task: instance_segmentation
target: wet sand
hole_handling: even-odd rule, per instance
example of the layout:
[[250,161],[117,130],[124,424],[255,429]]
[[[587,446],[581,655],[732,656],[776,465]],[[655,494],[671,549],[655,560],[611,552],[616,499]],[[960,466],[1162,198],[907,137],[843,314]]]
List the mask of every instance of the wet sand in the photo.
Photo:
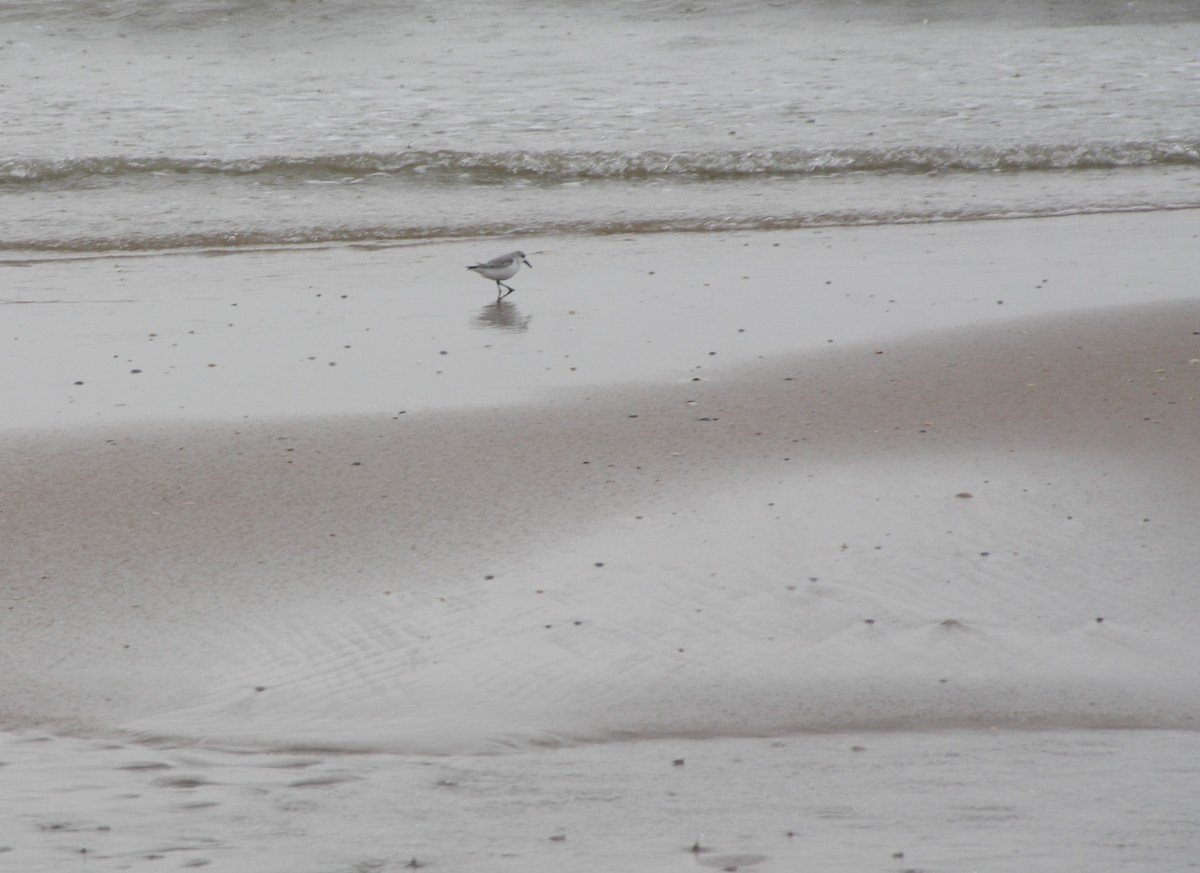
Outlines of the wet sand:
[[[801,744],[810,731],[1009,729],[1083,730],[1173,727],[1187,746],[1200,719],[1194,670],[1200,597],[1195,589],[1200,383],[1200,298],[1193,215],[1178,213],[793,233],[533,241],[510,308],[489,303],[490,289],[460,266],[492,253],[476,244],[141,258],[11,266],[3,447],[5,725],[10,731],[199,742],[211,747],[314,748],[437,754],[508,750],[535,757],[578,742],[780,736]],[[999,851],[987,845],[950,850],[950,865]]]
[[162,748],[78,739],[0,736],[0,760],[5,761],[6,828],[0,844],[9,867],[32,873],[55,873],[64,869],[151,871],[192,867],[253,873],[304,871],[404,871],[413,861],[429,870],[557,871],[741,869],[773,873],[813,867],[838,873],[983,870],[1011,873],[1087,868],[1117,871],[1185,870],[1194,849],[1195,732],[1158,731],[906,731],[709,740],[668,739],[541,750],[537,753],[462,757],[261,753],[231,755],[198,747]]

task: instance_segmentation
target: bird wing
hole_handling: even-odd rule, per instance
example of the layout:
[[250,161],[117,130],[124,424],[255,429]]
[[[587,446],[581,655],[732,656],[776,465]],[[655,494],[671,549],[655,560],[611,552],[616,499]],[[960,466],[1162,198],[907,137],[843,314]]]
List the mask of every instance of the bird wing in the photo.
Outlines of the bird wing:
[[497,269],[506,267],[511,265],[513,261],[513,257],[510,253],[492,259],[484,263],[477,264],[472,267],[468,267],[468,269],[476,269],[480,268],[489,269]]

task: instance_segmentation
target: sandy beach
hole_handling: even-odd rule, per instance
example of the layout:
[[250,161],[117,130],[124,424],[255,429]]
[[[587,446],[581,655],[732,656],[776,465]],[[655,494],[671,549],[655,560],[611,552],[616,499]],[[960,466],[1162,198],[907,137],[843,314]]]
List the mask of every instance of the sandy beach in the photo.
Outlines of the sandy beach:
[[[521,240],[533,264],[505,302],[462,266],[494,253],[495,241],[5,261],[3,406],[3,752],[23,823],[0,840],[25,871],[45,870],[87,847],[90,869],[141,869],[174,838],[135,826],[141,788],[94,790],[34,778],[48,756],[110,768],[215,806],[220,823],[175,856],[246,871],[307,869],[279,843],[269,808],[382,810],[384,773],[426,804],[396,842],[378,827],[313,862],[311,870],[399,870],[415,856],[441,869],[668,869],[676,865],[783,870],[805,861],[832,870],[1183,869],[1196,847],[1176,834],[1186,760],[1197,752],[1200,480],[1200,251],[1195,211],[798,231]],[[1114,820],[1061,807],[1097,794],[1116,776],[1139,806]],[[473,824],[454,848],[432,797],[469,796]],[[489,805],[489,796],[533,791],[532,807]],[[1030,840],[1025,857],[1003,845],[1015,827]],[[599,808],[621,811],[586,838]],[[300,782],[320,770],[320,802]],[[683,852],[703,832],[712,854]]]

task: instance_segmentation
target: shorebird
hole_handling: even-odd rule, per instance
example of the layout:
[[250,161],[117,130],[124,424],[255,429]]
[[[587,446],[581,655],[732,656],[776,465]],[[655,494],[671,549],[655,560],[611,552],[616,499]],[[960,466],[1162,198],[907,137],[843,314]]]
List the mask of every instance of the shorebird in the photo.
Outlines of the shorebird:
[[[492,259],[486,262],[466,267],[488,279],[496,281],[498,293],[497,301],[512,293],[515,289],[501,281],[512,277],[517,273],[522,263],[532,268],[523,252],[515,251]],[[508,292],[500,293],[505,287]]]

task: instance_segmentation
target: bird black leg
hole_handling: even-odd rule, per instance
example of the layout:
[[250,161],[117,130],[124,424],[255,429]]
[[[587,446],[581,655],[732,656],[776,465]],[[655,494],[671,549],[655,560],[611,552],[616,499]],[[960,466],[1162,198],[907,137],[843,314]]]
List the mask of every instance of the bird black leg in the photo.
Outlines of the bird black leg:
[[498,292],[501,287],[508,289],[507,292],[498,296],[498,300],[502,299],[515,291],[515,287],[509,286],[497,281],[498,288]]

